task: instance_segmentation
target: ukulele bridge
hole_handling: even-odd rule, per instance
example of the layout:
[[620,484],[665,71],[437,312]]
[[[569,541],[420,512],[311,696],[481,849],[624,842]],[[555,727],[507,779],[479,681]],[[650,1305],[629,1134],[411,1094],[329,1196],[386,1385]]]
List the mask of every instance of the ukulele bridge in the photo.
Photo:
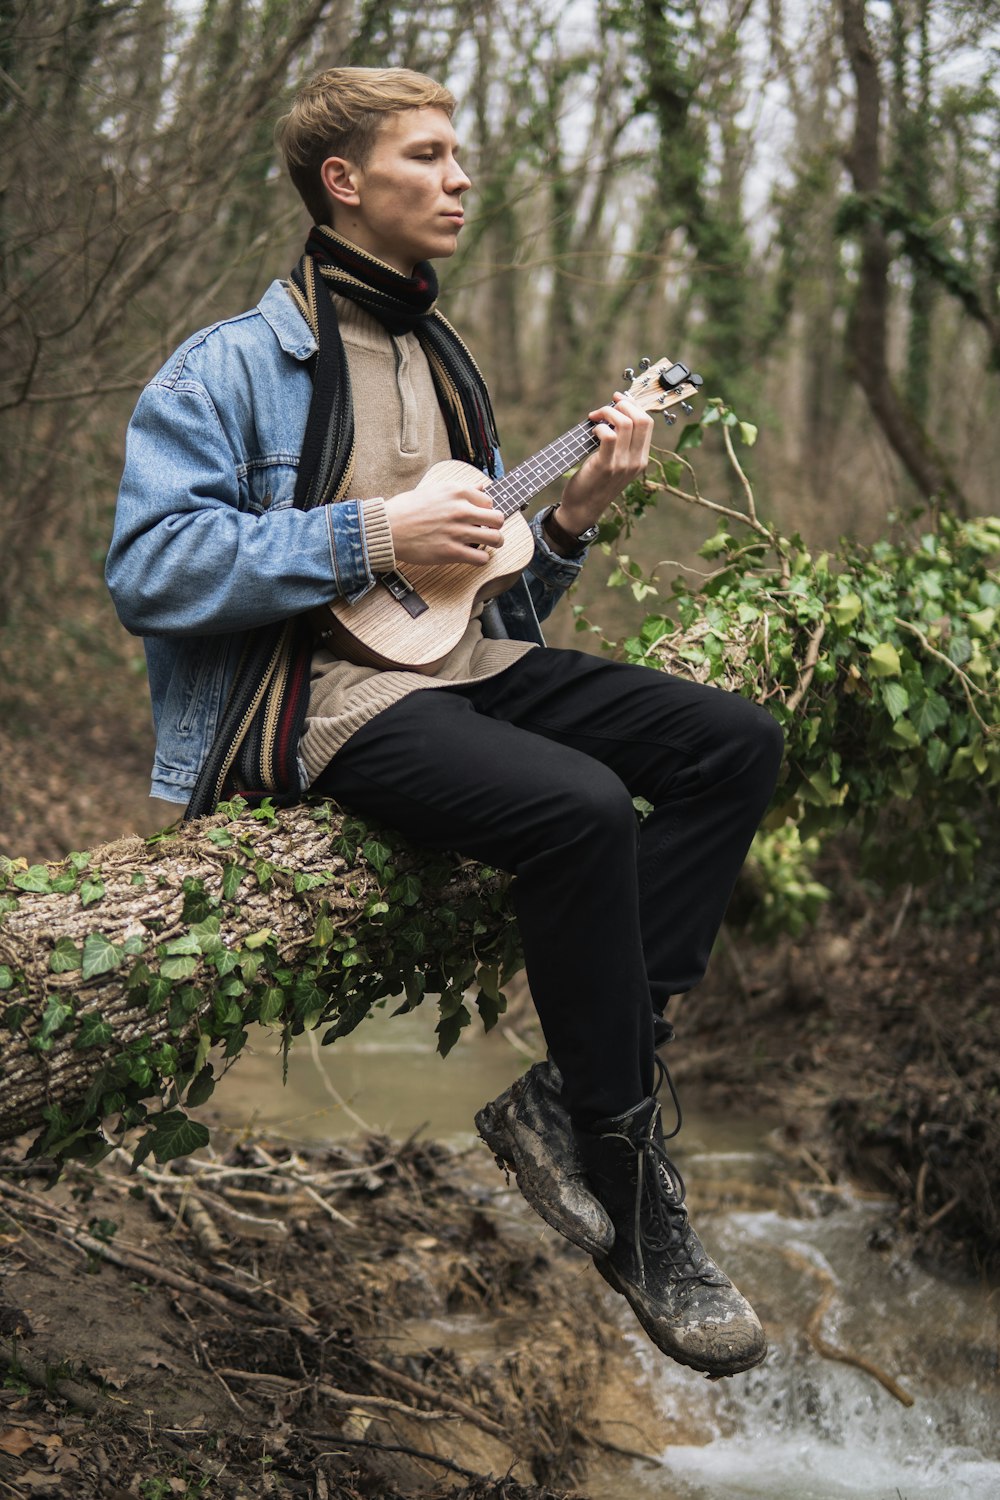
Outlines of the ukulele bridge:
[[401,572],[396,570],[380,575],[380,581],[394,598],[407,612],[412,618],[416,618],[428,610],[428,605]]

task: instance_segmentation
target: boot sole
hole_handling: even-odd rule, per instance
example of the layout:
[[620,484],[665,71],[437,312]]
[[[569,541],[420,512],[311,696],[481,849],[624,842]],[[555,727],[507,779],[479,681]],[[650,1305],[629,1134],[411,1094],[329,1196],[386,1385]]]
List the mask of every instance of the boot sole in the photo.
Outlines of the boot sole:
[[700,1361],[684,1349],[664,1346],[662,1340],[662,1330],[655,1330],[647,1320],[643,1309],[634,1302],[626,1285],[619,1278],[610,1263],[603,1256],[594,1256],[594,1264],[606,1282],[627,1301],[645,1333],[659,1350],[679,1364],[704,1374],[713,1380],[731,1377],[749,1371],[763,1362],[768,1351],[766,1341],[759,1352],[735,1362],[731,1360],[723,1367],[721,1360],[707,1358]]
[[611,1245],[595,1241],[579,1230],[575,1221],[563,1219],[543,1200],[525,1191],[525,1183],[529,1173],[520,1171],[516,1147],[504,1125],[497,1120],[492,1110],[492,1105],[487,1104],[474,1116],[477,1132],[492,1152],[498,1165],[503,1171],[514,1171],[520,1192],[533,1210],[554,1230],[595,1259],[607,1254]]

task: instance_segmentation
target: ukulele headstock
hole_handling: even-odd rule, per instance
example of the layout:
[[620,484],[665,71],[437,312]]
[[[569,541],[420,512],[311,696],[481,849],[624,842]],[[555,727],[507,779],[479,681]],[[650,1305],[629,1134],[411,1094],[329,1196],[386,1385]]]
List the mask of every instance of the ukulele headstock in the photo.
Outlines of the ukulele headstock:
[[626,393],[628,397],[645,410],[662,413],[669,426],[676,422],[676,412],[671,408],[678,407],[688,416],[693,410],[689,399],[698,393],[703,383],[701,376],[692,372],[685,364],[663,358],[654,363],[645,358],[640,361],[638,374],[631,366],[624,371],[623,379],[630,382]]

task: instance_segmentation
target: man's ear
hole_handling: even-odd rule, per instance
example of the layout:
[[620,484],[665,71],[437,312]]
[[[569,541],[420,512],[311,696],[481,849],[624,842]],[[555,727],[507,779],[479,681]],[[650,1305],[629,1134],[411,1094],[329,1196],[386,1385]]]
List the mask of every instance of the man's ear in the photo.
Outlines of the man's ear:
[[333,205],[357,206],[360,201],[358,190],[358,170],[348,159],[333,156],[326,159],[322,164],[320,171],[323,186]]

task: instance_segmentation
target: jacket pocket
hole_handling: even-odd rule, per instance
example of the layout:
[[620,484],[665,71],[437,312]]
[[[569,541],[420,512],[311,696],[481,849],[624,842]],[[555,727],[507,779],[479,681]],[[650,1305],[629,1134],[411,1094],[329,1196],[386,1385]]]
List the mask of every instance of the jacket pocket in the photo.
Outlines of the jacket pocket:
[[290,507],[293,502],[298,469],[297,461],[289,456],[282,455],[274,457],[254,460],[238,469],[240,508],[258,516],[273,510]]

